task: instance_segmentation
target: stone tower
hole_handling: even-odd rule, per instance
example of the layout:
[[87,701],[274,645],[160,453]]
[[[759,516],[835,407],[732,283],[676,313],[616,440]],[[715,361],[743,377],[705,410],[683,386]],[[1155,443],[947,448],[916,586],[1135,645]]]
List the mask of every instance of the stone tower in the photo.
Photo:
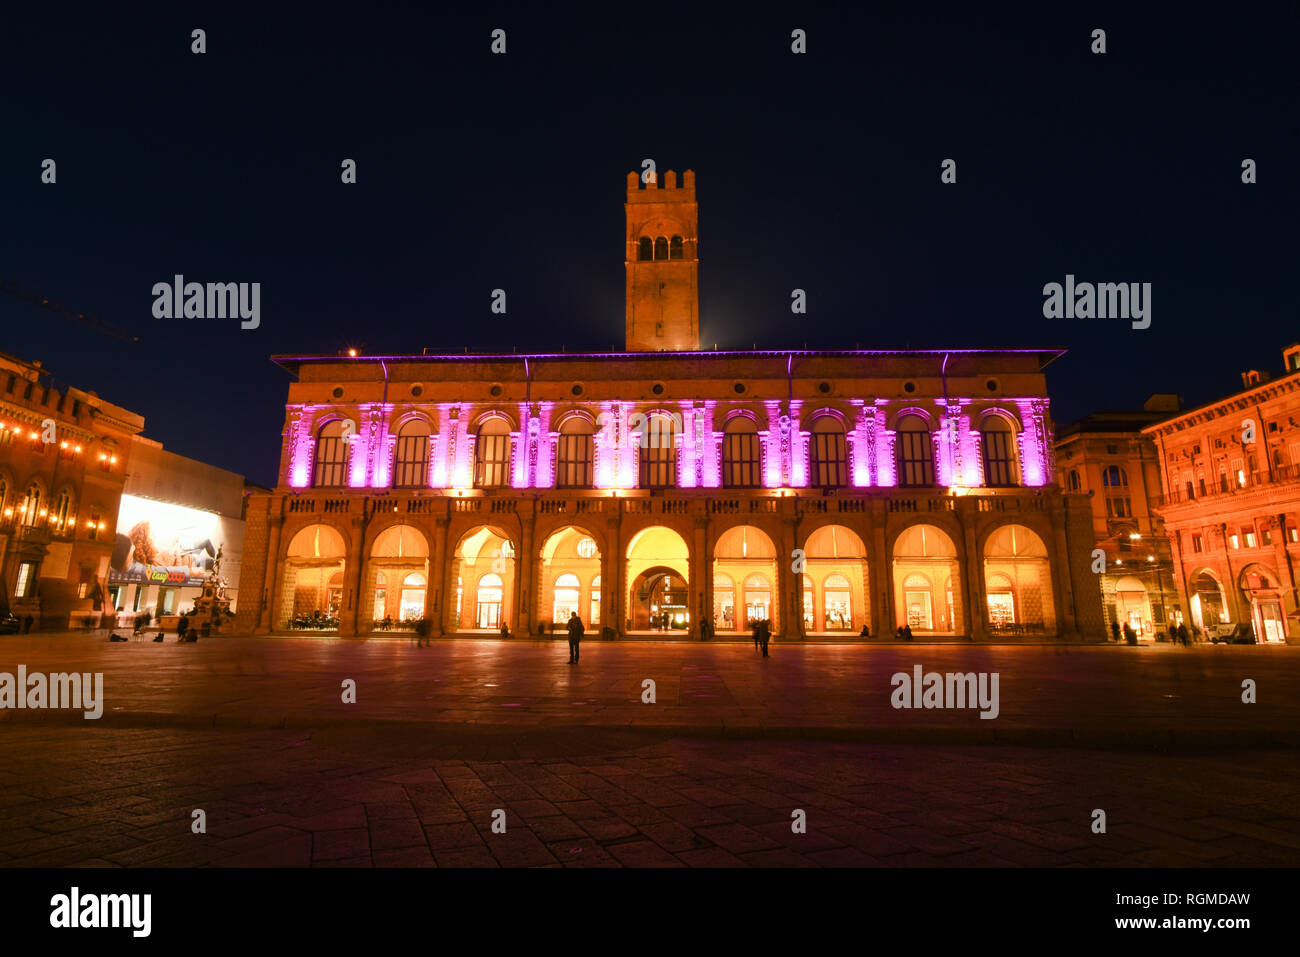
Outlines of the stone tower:
[[626,351],[691,351],[700,349],[698,295],[698,205],[696,201],[694,172],[686,169],[680,188],[674,170],[662,172],[662,186],[658,181],[641,186],[639,173],[628,173],[626,212]]

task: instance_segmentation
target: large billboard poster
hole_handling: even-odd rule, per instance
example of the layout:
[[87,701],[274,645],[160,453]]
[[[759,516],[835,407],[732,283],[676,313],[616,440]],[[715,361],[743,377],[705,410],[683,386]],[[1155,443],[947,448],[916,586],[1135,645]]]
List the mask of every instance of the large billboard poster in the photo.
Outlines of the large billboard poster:
[[116,539],[109,576],[110,585],[136,583],[179,586],[200,586],[211,571],[218,551],[226,535],[225,522],[219,514],[125,494],[121,498]]

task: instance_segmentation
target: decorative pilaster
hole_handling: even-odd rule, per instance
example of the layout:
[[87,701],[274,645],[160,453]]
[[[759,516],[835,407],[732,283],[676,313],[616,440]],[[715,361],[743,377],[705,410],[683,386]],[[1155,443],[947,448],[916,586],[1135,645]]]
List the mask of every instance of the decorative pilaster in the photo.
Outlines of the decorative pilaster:
[[1049,480],[1048,457],[1049,439],[1046,426],[1046,400],[1042,399],[1017,400],[1019,407],[1022,427],[1018,436],[1020,447],[1020,460],[1022,464],[1022,483],[1028,487],[1038,487],[1046,484]]
[[677,479],[678,487],[689,488],[698,486],[700,476],[697,435],[694,405],[690,402],[681,402],[682,427],[677,459]]
[[887,417],[886,400],[877,399],[874,429],[875,443],[875,459],[878,485],[885,487],[897,487],[898,479],[895,463],[895,431],[886,428]]
[[865,487],[871,484],[870,470],[868,466],[868,428],[864,400],[855,399],[850,401],[857,410],[853,423],[847,434],[848,456],[852,486]]
[[810,432],[796,427],[801,420],[801,411],[802,401],[798,399],[789,401],[786,419],[789,436],[786,453],[783,458],[783,484],[790,487],[807,487],[809,483],[809,440]]

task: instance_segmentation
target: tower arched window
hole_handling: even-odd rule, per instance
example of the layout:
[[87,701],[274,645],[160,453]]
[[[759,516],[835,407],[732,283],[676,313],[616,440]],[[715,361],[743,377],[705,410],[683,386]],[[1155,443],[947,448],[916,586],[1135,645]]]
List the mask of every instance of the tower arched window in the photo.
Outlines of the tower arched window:
[[343,420],[336,419],[325,425],[319,432],[314,464],[313,487],[340,487],[346,484],[347,440],[343,433]]
[[419,487],[428,485],[429,425],[424,420],[414,419],[402,425],[397,438],[394,467],[394,487]]
[[1068,490],[1072,492],[1077,492],[1081,490],[1081,479],[1077,470],[1070,470],[1068,477]]
[[831,415],[822,415],[815,419],[812,425],[810,460],[810,485],[820,488],[839,488],[848,485],[847,450],[844,428],[838,419]]
[[905,415],[898,420],[896,432],[899,472],[899,484],[903,486],[922,487],[934,485],[933,445],[927,421],[916,415]]
[[482,488],[502,487],[509,484],[510,446],[510,426],[506,420],[497,416],[493,416],[482,423],[478,432],[475,447],[475,486]]
[[659,488],[674,487],[677,482],[677,466],[676,451],[678,422],[666,415],[650,415],[645,430],[638,432],[639,449],[639,488]]
[[1131,501],[1128,491],[1128,484],[1126,470],[1116,465],[1112,465],[1104,469],[1102,476],[1107,509],[1107,516],[1112,519],[1129,518],[1133,516]]
[[557,450],[555,481],[557,488],[588,488],[592,487],[593,465],[593,428],[590,422],[581,416],[571,416],[561,424]]
[[679,235],[674,235],[670,241],[670,254],[669,258],[672,260],[679,260],[684,259],[684,244],[683,237]]
[[744,415],[731,419],[726,426],[723,442],[723,486],[739,488],[757,487],[761,485],[759,439],[755,423]]
[[660,236],[655,239],[654,248],[654,260],[667,260],[669,251],[668,246],[668,241],[666,237]]
[[985,485],[991,487],[1007,487],[1016,485],[1018,481],[1014,448],[1015,448],[1013,427],[1006,419],[999,415],[990,415],[981,427],[982,451],[984,467]]
[[649,237],[643,237],[639,239],[638,248],[638,261],[650,261],[653,257],[653,240]]

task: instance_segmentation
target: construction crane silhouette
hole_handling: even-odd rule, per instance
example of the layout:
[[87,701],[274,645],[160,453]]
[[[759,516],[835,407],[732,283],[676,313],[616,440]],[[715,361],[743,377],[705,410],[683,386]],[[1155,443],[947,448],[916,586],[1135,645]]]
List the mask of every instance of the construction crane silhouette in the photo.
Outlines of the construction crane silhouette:
[[0,291],[32,304],[56,313],[66,318],[81,322],[105,334],[124,341],[139,342],[139,337],[126,332],[96,317],[75,311],[60,303],[24,291],[11,282],[0,280]]

